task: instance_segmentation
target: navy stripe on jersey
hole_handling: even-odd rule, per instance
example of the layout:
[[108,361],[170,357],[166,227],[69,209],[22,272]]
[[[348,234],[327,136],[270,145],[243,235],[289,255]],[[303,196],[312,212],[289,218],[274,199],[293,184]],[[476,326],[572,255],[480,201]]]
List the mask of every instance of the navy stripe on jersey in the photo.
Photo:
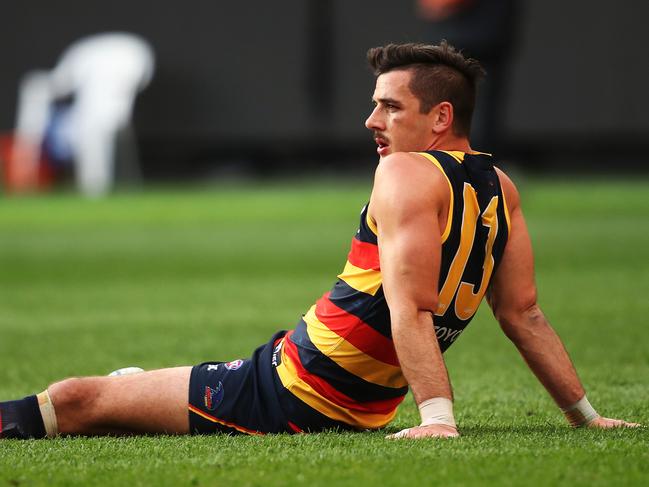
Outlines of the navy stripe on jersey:
[[391,338],[391,324],[389,310],[381,286],[374,296],[361,292],[353,288],[342,280],[338,280],[334,286],[329,297],[330,301],[348,313],[355,316],[369,326],[385,337]]
[[364,206],[364,207],[361,213],[359,228],[356,234],[355,238],[363,242],[371,243],[377,245],[377,236],[372,231],[369,227],[367,221],[367,216],[369,203]]

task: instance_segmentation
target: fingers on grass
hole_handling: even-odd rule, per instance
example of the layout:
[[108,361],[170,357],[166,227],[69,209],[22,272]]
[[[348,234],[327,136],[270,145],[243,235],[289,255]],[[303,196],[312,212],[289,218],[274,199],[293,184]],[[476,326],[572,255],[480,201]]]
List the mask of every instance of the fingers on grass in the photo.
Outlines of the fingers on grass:
[[599,417],[591,423],[589,425],[590,427],[595,428],[605,429],[620,428],[637,428],[643,426],[638,423],[629,422],[622,420],[610,418]]
[[396,433],[389,435],[388,435],[384,438],[388,439],[392,439],[391,440],[404,438],[408,437],[408,433],[410,432],[410,428],[407,428]]
[[424,428],[408,428],[387,436],[385,438],[390,440],[399,439],[411,439],[434,438],[451,438],[458,437],[459,433],[456,432],[444,431],[431,432],[431,431]]

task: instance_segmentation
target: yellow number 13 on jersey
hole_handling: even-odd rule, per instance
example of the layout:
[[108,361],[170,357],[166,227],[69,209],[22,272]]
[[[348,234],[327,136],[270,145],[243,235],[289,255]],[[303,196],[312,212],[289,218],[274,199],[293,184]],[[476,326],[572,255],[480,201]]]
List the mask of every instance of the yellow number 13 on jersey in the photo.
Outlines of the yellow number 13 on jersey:
[[441,316],[445,314],[455,295],[455,314],[461,320],[467,320],[475,313],[486,290],[494,267],[494,259],[492,253],[493,247],[498,231],[498,220],[496,211],[498,206],[498,196],[494,196],[480,217],[482,225],[489,229],[485,250],[485,259],[483,265],[482,279],[476,293],[475,288],[477,284],[461,281],[466,266],[474,244],[476,230],[480,210],[475,189],[470,184],[465,182],[463,192],[463,216],[460,243],[452,262],[446,279],[439,293],[436,315]]

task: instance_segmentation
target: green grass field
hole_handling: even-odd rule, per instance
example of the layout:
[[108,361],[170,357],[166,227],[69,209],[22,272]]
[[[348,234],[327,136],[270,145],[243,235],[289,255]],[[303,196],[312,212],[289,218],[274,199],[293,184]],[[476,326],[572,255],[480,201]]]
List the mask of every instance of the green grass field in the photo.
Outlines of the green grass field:
[[[118,367],[133,365],[154,368],[244,357],[278,329],[291,327],[316,298],[330,287],[343,263],[370,185],[330,183],[250,185],[123,194],[101,201],[87,201],[68,194],[0,200],[0,399],[16,398],[42,390],[48,383],[69,375],[103,375]],[[419,416],[410,397],[404,402],[394,423],[382,432],[258,437],[193,437],[63,438],[51,441],[0,441],[0,486],[66,485],[221,485],[225,486],[362,485],[649,485],[649,430],[572,431],[484,308],[446,356],[456,395],[456,416],[463,436],[457,440],[386,441],[385,434],[413,424]],[[524,180],[520,185],[536,255],[541,305],[567,345],[595,407],[603,413],[649,424],[649,187],[646,179],[630,182],[555,183],[549,180]]]

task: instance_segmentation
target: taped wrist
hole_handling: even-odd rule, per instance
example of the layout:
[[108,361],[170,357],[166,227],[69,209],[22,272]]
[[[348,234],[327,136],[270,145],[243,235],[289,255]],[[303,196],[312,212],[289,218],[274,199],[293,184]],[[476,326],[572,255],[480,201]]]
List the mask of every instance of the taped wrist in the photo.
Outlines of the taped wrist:
[[442,424],[457,428],[453,414],[453,404],[450,399],[443,397],[437,397],[426,400],[418,405],[421,417],[421,426],[424,426],[434,424]]
[[581,399],[572,405],[561,409],[566,418],[572,427],[578,427],[586,425],[598,417],[599,415],[590,404],[585,394]]

